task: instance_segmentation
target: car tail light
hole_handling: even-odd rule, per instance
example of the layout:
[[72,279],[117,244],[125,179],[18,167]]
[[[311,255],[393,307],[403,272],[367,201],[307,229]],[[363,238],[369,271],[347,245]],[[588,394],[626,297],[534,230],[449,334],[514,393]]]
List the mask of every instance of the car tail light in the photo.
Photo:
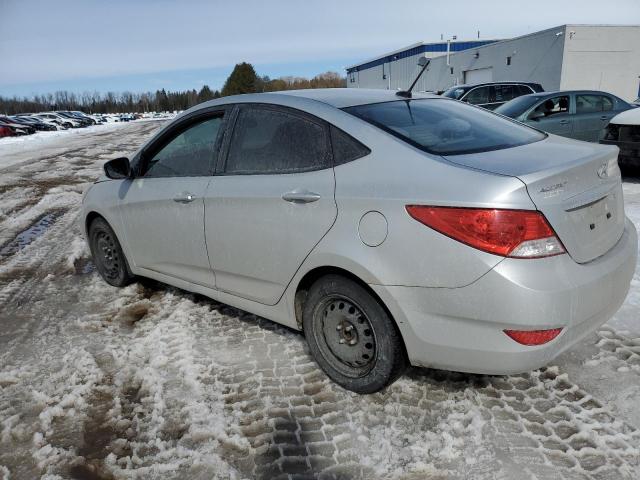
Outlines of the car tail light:
[[522,330],[504,330],[504,333],[518,343],[523,345],[532,346],[545,344],[556,338],[561,332],[562,328],[554,328],[556,329],[520,331]]
[[542,213],[538,211],[524,210],[490,209],[409,205],[405,207],[411,217],[433,229],[456,240],[478,249],[498,255],[519,258],[539,258],[565,253],[564,247]]

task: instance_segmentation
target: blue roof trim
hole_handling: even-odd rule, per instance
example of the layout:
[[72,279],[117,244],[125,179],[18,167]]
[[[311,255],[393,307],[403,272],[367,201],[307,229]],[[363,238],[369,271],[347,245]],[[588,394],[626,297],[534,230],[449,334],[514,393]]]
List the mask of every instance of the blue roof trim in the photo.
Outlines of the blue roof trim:
[[[447,42],[437,43],[426,44],[406,50],[390,55],[347,69],[347,73],[351,73],[356,71],[360,71],[378,66],[393,61],[428,52],[446,52],[447,48]],[[466,50],[497,42],[499,40],[477,40],[479,41],[453,42],[450,45],[450,52],[456,52]]]

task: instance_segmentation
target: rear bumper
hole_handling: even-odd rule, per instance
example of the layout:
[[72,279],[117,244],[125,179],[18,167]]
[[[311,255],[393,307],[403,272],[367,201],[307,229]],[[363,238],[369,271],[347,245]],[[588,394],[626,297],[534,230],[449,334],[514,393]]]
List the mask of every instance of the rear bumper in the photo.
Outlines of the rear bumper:
[[[618,309],[626,297],[635,269],[637,253],[637,234],[634,226],[627,218],[624,232],[618,243],[606,254],[586,264],[578,264],[568,255],[532,260],[506,259],[474,283],[462,288],[433,288],[371,285],[392,313],[398,324],[412,364],[422,366],[475,373],[504,374],[524,372],[543,366],[608,320]],[[504,329],[535,330],[562,327],[563,331],[556,339],[542,346],[522,346],[503,334]]]

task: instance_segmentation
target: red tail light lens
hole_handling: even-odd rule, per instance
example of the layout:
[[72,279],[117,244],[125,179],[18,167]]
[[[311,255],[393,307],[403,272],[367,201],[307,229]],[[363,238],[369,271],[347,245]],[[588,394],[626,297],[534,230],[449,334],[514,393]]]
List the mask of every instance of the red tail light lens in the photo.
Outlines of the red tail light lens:
[[545,344],[556,338],[561,332],[562,328],[554,328],[556,329],[523,331],[517,330],[504,330],[504,333],[518,343],[523,345],[532,346]]
[[557,255],[566,251],[553,230],[541,212],[525,210],[487,209],[409,205],[405,207],[410,216],[429,227],[456,240],[478,249],[498,255],[522,258],[536,258]]

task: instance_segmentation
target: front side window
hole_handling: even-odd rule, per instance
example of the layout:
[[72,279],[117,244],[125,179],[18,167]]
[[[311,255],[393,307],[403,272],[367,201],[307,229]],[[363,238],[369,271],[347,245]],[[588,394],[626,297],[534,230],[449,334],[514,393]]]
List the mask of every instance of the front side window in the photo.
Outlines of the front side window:
[[609,97],[601,95],[576,95],[576,114],[587,113],[592,113],[605,111],[609,111],[613,109],[613,103]]
[[529,119],[537,119],[544,118],[560,114],[565,114],[569,112],[569,96],[559,96],[553,98],[547,99],[535,108],[529,115]]
[[347,112],[378,127],[420,149],[439,155],[452,155],[473,153],[508,148],[545,139],[545,134],[479,108],[471,107],[462,103],[443,99],[420,99],[418,100],[403,100],[350,107],[343,109]]
[[152,156],[147,163],[144,177],[179,177],[208,175],[212,170],[217,152],[217,140],[222,126],[223,116],[221,114],[212,118],[196,123],[180,133],[176,136]]
[[475,105],[482,104],[486,104],[490,102],[489,97],[490,87],[479,87],[472,90],[464,97],[464,101]]
[[280,109],[261,107],[245,107],[240,110],[233,132],[225,169],[226,174],[271,174],[300,172],[314,170],[328,167],[330,163],[327,134],[324,126],[301,116]]

